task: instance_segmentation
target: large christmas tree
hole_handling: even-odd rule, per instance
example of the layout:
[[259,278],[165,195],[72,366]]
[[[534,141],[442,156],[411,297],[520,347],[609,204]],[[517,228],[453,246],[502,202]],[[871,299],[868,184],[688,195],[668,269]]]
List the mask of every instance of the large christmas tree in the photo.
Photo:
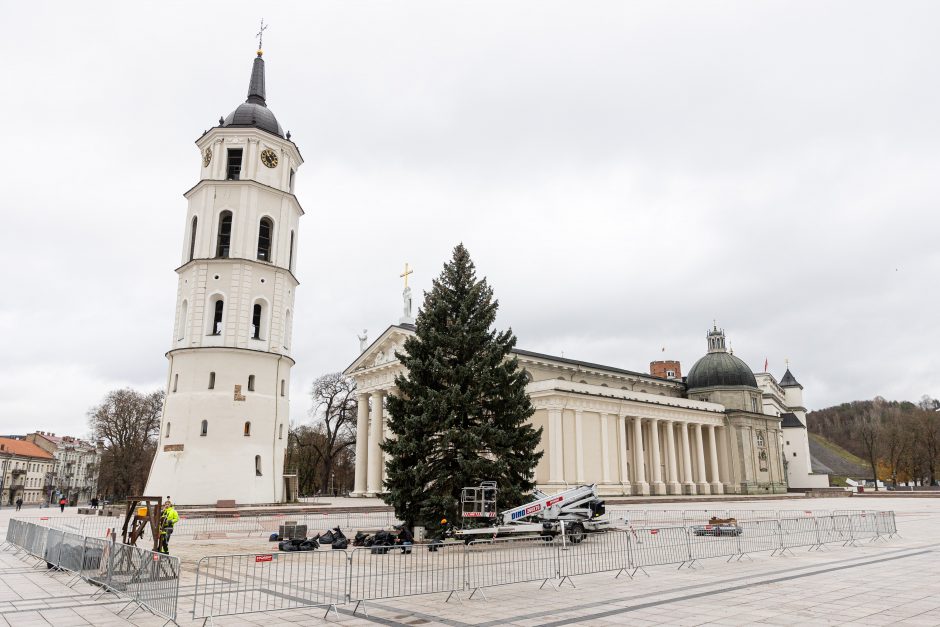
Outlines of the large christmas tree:
[[397,394],[387,397],[388,425],[392,435],[382,446],[388,455],[385,501],[394,506],[397,516],[409,525],[423,525],[434,531],[442,519],[457,520],[461,489],[490,479],[498,483],[500,508],[515,506],[534,487],[533,472],[542,452],[536,451],[542,432],[527,423],[534,411],[525,389],[527,378],[510,352],[517,340],[510,329],[499,333],[493,327],[498,304],[485,278],[478,281],[470,255],[461,243],[454,250],[452,259],[435,282],[416,318],[416,334],[405,341],[403,353],[397,354],[407,373],[396,378]]

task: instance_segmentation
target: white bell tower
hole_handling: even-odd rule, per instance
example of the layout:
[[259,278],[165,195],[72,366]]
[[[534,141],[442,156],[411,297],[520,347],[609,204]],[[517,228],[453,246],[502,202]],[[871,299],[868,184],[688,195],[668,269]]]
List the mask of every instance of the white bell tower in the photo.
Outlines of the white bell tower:
[[186,505],[214,504],[220,500],[233,500],[242,505],[284,501],[283,465],[288,435],[290,370],[294,362],[290,354],[299,220],[304,213],[293,192],[295,172],[303,162],[298,149],[266,106],[264,64],[260,48],[254,58],[247,100],[196,141],[201,165],[199,182],[184,194],[188,201],[176,300],[176,319],[168,353],[169,373],[159,442],[145,491],[146,495],[170,496],[175,503]]

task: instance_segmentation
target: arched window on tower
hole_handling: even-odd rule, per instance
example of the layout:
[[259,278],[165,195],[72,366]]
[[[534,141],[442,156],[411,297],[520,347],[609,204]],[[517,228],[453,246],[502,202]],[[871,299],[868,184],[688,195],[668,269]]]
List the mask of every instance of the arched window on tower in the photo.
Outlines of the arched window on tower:
[[257,259],[264,261],[271,261],[271,242],[273,234],[273,221],[269,218],[265,217],[260,220],[259,225],[259,229],[257,253]]
[[248,391],[255,391],[255,375],[253,374],[248,376]]
[[288,268],[292,273],[294,268],[293,262],[294,258],[294,232],[292,229],[290,233],[289,256],[289,261]]
[[208,424],[207,420],[202,420],[201,425],[201,429],[200,436],[207,436]]
[[255,459],[255,468],[256,476],[262,476],[261,463],[261,456],[256,454]]
[[252,316],[251,338],[256,339],[262,339],[261,334],[261,328],[263,307],[260,303],[256,303],[253,305]]
[[208,389],[214,389],[215,385],[216,373],[213,371],[209,373],[209,378]]
[[189,255],[190,262],[194,257],[195,245],[196,241],[197,225],[197,218],[198,217],[194,216],[191,223],[191,231],[190,235],[191,237]]
[[224,211],[220,213],[217,238],[217,242],[216,257],[223,258],[228,258],[230,253],[231,236],[232,228],[232,211]]
[[184,340],[186,336],[188,312],[188,301],[184,299],[181,305],[178,323],[178,341]]
[[212,323],[209,330],[209,335],[222,335],[224,316],[224,300],[220,296],[214,301],[213,308],[213,316]]
[[243,431],[243,435],[247,437],[251,435],[251,422],[247,420],[244,424]]
[[171,429],[171,424],[168,420],[166,427],[165,437],[168,438],[170,437]]

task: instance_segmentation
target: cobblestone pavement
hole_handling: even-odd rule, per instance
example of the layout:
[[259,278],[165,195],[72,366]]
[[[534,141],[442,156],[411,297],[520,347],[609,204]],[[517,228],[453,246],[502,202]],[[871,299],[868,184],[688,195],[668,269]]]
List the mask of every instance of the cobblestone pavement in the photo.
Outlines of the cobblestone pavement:
[[[727,564],[723,559],[706,560],[699,569],[654,568],[632,580],[608,573],[575,577],[573,583],[556,590],[533,583],[487,588],[484,595],[445,602],[445,594],[427,595],[370,603],[354,617],[353,606],[341,606],[324,620],[324,609],[285,610],[214,619],[217,625],[298,625],[345,624],[486,626],[505,625],[762,625],[940,625],[940,506],[940,498],[849,498],[798,501],[800,509],[895,509],[900,538],[848,548],[833,544],[827,551],[799,551],[779,558],[763,554]],[[0,626],[64,625],[163,625],[163,619],[125,607],[127,603],[107,597],[92,599],[93,588],[64,574],[52,574],[8,552],[0,552]],[[264,538],[186,540],[174,538],[173,552],[183,560],[178,623],[182,625],[202,624],[191,619],[196,562],[202,555],[270,550]],[[758,509],[794,508],[794,502],[766,501],[731,506]],[[0,509],[0,532],[4,532],[13,511]],[[656,509],[684,509],[682,504],[663,504]],[[21,516],[36,516],[39,511],[23,510]],[[717,501],[708,508],[728,507]]]

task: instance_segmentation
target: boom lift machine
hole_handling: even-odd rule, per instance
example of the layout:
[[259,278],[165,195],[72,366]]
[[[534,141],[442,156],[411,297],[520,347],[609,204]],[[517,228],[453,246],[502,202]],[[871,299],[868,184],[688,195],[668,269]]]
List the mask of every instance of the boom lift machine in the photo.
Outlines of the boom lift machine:
[[[465,528],[455,531],[456,536],[467,541],[492,537],[525,534],[536,534],[549,537],[562,533],[562,524],[567,537],[573,543],[582,542],[586,532],[600,531],[609,525],[609,521],[605,516],[605,503],[598,496],[595,484],[578,486],[550,495],[535,489],[532,495],[533,500],[514,508],[497,513],[496,501],[497,489],[495,482],[483,482],[480,486],[463,488],[461,498],[461,507]],[[490,526],[465,527],[473,519],[483,519],[490,522]]]

